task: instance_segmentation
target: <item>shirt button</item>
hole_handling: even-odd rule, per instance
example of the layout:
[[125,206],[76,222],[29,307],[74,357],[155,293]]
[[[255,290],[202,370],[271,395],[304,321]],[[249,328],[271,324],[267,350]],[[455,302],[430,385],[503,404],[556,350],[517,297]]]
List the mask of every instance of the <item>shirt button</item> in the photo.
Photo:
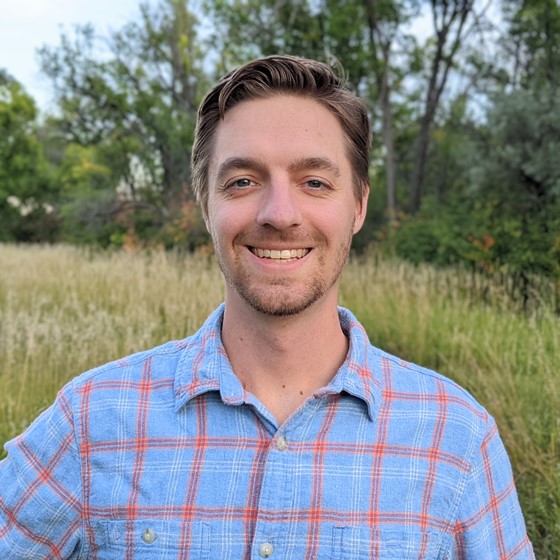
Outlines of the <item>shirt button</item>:
[[287,448],[287,443],[286,438],[282,435],[281,435],[277,438],[277,442],[276,445],[278,450],[283,451]]
[[263,543],[259,548],[259,553],[261,557],[265,558],[269,558],[273,553],[273,545],[270,543]]
[[143,531],[141,537],[143,541],[147,544],[151,544],[155,541],[157,536],[155,532],[151,529],[148,528]]

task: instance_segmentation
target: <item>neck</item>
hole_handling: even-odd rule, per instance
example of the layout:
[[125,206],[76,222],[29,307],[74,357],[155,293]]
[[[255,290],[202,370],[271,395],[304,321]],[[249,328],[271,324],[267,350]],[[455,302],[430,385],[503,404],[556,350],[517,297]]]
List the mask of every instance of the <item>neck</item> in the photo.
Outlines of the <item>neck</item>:
[[341,328],[335,302],[318,302],[303,312],[296,315],[284,317],[266,316],[233,298],[227,300],[222,329],[222,339],[234,371],[245,388],[265,404],[280,425],[310,396],[330,381],[346,357],[348,342]]

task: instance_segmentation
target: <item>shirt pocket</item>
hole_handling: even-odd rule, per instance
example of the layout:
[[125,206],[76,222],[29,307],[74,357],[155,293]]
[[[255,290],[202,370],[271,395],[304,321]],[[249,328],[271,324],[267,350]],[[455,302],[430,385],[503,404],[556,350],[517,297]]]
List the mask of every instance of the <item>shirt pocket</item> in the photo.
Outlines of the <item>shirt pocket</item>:
[[[97,521],[93,525],[95,547],[98,560],[121,560],[126,557],[136,559],[176,559],[184,556],[178,552],[183,549],[185,558],[205,559],[210,557],[210,525],[202,521],[183,522],[176,520],[151,519],[147,518],[128,522],[124,520],[115,520]],[[186,542],[190,543],[187,548]]]
[[433,531],[422,531],[416,528],[405,528],[397,530],[371,530],[366,527],[335,527],[333,531],[333,560],[359,560],[363,559],[376,560],[445,560],[449,557],[443,551],[442,542],[443,534]]

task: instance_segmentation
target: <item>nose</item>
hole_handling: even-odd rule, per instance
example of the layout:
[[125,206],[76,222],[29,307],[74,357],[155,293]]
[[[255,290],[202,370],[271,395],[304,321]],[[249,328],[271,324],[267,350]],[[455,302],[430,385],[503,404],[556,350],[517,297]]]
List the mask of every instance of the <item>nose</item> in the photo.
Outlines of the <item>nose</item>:
[[283,230],[302,223],[302,215],[298,204],[296,187],[290,183],[287,179],[276,178],[271,180],[262,192],[257,217],[257,223],[262,226],[268,225],[278,230]]

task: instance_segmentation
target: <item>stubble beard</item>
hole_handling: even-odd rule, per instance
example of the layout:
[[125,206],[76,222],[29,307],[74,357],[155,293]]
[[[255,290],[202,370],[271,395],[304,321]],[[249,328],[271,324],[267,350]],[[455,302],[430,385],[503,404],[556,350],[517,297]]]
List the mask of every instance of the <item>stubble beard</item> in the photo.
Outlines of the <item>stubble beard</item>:
[[[316,257],[319,267],[302,288],[296,290],[288,278],[280,276],[273,278],[257,278],[240,264],[240,259],[236,258],[233,266],[229,266],[227,258],[223,255],[219,244],[214,239],[217,261],[226,281],[241,298],[256,311],[268,316],[281,317],[292,316],[303,312],[324,296],[339,280],[348,257],[353,236],[353,222],[352,227],[344,241],[340,243],[332,269],[327,271],[323,254]],[[327,247],[326,238],[315,239],[314,250],[319,252],[322,248]]]

